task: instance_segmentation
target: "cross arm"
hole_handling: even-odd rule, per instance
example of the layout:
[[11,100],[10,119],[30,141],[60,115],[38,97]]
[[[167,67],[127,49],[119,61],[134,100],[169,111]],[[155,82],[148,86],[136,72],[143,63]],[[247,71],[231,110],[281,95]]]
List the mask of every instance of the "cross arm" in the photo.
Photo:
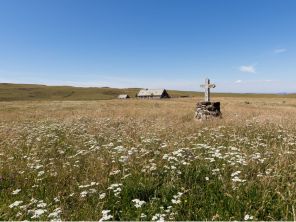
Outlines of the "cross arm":
[[217,86],[215,84],[211,84],[207,85],[203,84],[201,85],[200,86],[200,87],[205,88],[214,88]]

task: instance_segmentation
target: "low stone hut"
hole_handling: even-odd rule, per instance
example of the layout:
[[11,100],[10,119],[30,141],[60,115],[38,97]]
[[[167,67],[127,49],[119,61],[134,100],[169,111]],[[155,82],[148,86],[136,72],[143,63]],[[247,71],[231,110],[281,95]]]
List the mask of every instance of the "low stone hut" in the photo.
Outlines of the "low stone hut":
[[118,96],[118,99],[128,99],[131,97],[127,94],[122,94]]

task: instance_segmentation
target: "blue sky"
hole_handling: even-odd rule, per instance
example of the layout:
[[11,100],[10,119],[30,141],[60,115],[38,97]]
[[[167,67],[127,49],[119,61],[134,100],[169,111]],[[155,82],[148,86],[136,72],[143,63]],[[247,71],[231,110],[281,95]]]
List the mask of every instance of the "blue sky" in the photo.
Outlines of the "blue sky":
[[127,0],[0,0],[0,82],[36,83],[56,85],[131,87],[162,88],[201,91],[200,85],[207,76],[217,85],[216,92],[296,92],[296,0]]

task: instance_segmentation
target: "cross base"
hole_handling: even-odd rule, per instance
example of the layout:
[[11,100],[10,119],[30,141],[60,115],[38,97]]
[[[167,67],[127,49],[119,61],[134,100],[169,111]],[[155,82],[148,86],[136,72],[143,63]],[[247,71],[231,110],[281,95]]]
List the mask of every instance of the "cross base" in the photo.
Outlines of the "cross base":
[[195,118],[200,120],[204,120],[208,119],[212,117],[222,117],[222,114],[220,108],[220,102],[198,102],[196,106]]

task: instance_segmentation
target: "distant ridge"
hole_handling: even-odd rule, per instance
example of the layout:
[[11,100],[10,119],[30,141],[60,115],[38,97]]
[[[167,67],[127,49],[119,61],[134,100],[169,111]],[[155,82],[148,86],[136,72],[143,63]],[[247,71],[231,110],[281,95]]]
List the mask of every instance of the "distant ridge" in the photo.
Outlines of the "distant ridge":
[[[62,101],[97,100],[103,100],[116,99],[119,94],[127,94],[133,99],[141,88],[126,88],[122,89],[116,88],[111,88],[106,86],[101,88],[95,87],[85,87],[63,86],[50,86],[38,84],[22,84],[4,83],[0,83],[0,101],[37,101],[41,100]],[[259,94],[227,93],[213,93],[215,97],[244,97],[242,96],[251,97],[277,97],[279,96],[285,98],[296,98],[296,94]],[[185,91],[171,90],[167,90],[169,94],[173,98],[194,97],[198,97],[203,98],[203,92]]]
[[[97,100],[101,100],[116,99],[119,94],[127,94],[131,97],[134,98],[138,92],[139,92],[140,88],[126,88],[122,89],[106,87],[85,87],[63,86],[50,86],[35,84],[20,84],[4,83],[0,83],[0,101],[12,101],[35,100]],[[174,97],[180,97],[187,96],[185,97],[200,96],[202,93],[195,92],[183,91],[169,90],[170,94]]]

